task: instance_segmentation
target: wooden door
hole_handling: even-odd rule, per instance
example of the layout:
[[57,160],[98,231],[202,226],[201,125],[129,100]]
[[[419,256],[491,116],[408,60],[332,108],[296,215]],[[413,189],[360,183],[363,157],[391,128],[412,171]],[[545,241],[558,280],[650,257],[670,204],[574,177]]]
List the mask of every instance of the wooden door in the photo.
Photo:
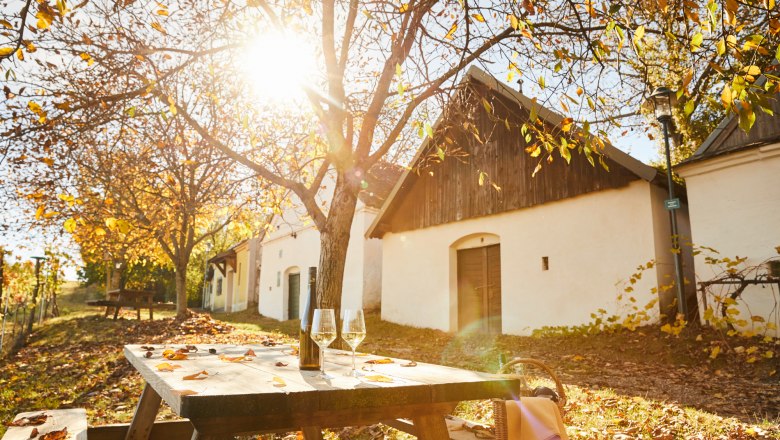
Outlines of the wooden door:
[[457,251],[458,289],[458,326],[459,330],[469,329],[487,333],[501,334],[501,281],[500,244]]
[[300,289],[300,273],[292,273],[288,275],[288,319],[299,319]]

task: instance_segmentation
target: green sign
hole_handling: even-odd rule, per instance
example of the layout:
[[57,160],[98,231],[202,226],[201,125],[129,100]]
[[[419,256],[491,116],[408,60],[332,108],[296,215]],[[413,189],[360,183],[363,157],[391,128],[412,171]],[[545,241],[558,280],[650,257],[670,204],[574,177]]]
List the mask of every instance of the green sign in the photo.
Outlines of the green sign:
[[673,199],[668,199],[664,201],[666,210],[670,210],[679,209],[681,205],[680,200],[679,198],[675,198]]

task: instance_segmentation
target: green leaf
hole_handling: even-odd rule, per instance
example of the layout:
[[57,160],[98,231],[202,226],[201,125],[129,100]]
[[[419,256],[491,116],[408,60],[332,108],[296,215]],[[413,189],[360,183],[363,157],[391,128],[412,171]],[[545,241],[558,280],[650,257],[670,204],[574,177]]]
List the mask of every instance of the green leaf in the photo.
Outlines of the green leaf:
[[136,107],[129,107],[126,112],[132,119],[135,115],[136,111]]
[[428,123],[426,121],[424,128],[425,132],[428,137],[433,138],[433,131],[432,126]]
[[545,81],[543,76],[540,76],[539,79],[539,84],[542,89],[546,88],[545,87]]
[[688,100],[690,101],[687,101],[684,107],[684,111],[686,116],[690,116],[693,112],[695,108],[695,104],[693,100]]
[[487,113],[492,114],[493,112],[493,108],[491,104],[487,99],[483,97],[481,100],[482,104],[485,109]]
[[445,157],[445,153],[443,149],[442,148],[437,146],[437,155],[441,161],[444,161]]
[[571,159],[571,155],[570,151],[568,147],[564,142],[559,146],[559,150],[561,157],[562,157],[566,160],[567,164],[570,163]]
[[700,49],[703,42],[703,35],[700,33],[696,33],[692,38],[690,44],[691,51],[694,52],[698,51]]
[[775,55],[776,60],[780,62],[780,46],[779,44]]
[[741,109],[739,113],[739,126],[745,133],[749,132],[756,120],[756,116],[751,107],[747,107]]
[[716,44],[717,53],[719,56],[724,54],[726,50],[725,40],[721,37]]

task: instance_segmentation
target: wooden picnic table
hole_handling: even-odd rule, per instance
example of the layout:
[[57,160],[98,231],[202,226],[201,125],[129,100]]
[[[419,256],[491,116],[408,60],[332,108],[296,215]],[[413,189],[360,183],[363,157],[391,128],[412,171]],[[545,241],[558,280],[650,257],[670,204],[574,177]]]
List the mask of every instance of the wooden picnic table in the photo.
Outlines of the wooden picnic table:
[[114,309],[114,320],[118,319],[119,310],[123,307],[135,308],[137,313],[137,320],[141,319],[140,315],[142,307],[149,309],[149,319],[153,321],[153,309],[169,308],[171,305],[163,304],[154,304],[153,299],[155,292],[151,291],[120,289],[117,290],[112,290],[107,292],[107,299],[103,300],[93,300],[87,301],[87,304],[93,306],[106,307],[104,316],[108,317],[110,310]]
[[[321,428],[368,425],[383,422],[396,426],[399,418],[412,419],[418,438],[442,440],[448,439],[445,417],[460,401],[497,398],[510,398],[517,395],[520,385],[517,379],[424,363],[408,366],[408,360],[392,359],[393,363],[375,364],[373,372],[364,372],[368,377],[355,378],[345,375],[351,370],[351,358],[347,352],[327,350],[325,371],[334,378],[326,380],[318,377],[318,371],[302,371],[298,369],[298,360],[289,344],[267,347],[260,345],[219,345],[199,344],[197,352],[189,353],[186,360],[166,360],[162,354],[165,348],[182,349],[182,345],[166,346],[157,345],[148,359],[141,345],[128,345],[124,347],[125,356],[147,381],[127,433],[126,439],[148,439],[162,399],[177,415],[189,419],[195,429],[192,439],[229,438],[234,435],[302,430],[307,439],[321,439]],[[358,357],[361,367],[369,359],[382,359],[372,354]],[[157,367],[163,363],[179,366],[172,371],[162,371]],[[185,380],[184,377],[204,371],[208,373],[197,380]],[[243,357],[250,348],[256,355],[232,362],[228,358]]]

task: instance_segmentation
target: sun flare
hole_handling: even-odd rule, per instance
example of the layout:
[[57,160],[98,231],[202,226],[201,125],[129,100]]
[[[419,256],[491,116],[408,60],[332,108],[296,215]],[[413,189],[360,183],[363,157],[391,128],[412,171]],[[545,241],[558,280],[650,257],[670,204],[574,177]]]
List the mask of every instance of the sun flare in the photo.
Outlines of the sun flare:
[[314,57],[311,45],[299,35],[277,32],[269,32],[259,35],[252,39],[246,46],[243,60],[238,60],[241,64],[244,76],[256,96],[259,100],[276,102],[302,99],[305,95],[305,86],[310,83],[315,72],[314,67]]

